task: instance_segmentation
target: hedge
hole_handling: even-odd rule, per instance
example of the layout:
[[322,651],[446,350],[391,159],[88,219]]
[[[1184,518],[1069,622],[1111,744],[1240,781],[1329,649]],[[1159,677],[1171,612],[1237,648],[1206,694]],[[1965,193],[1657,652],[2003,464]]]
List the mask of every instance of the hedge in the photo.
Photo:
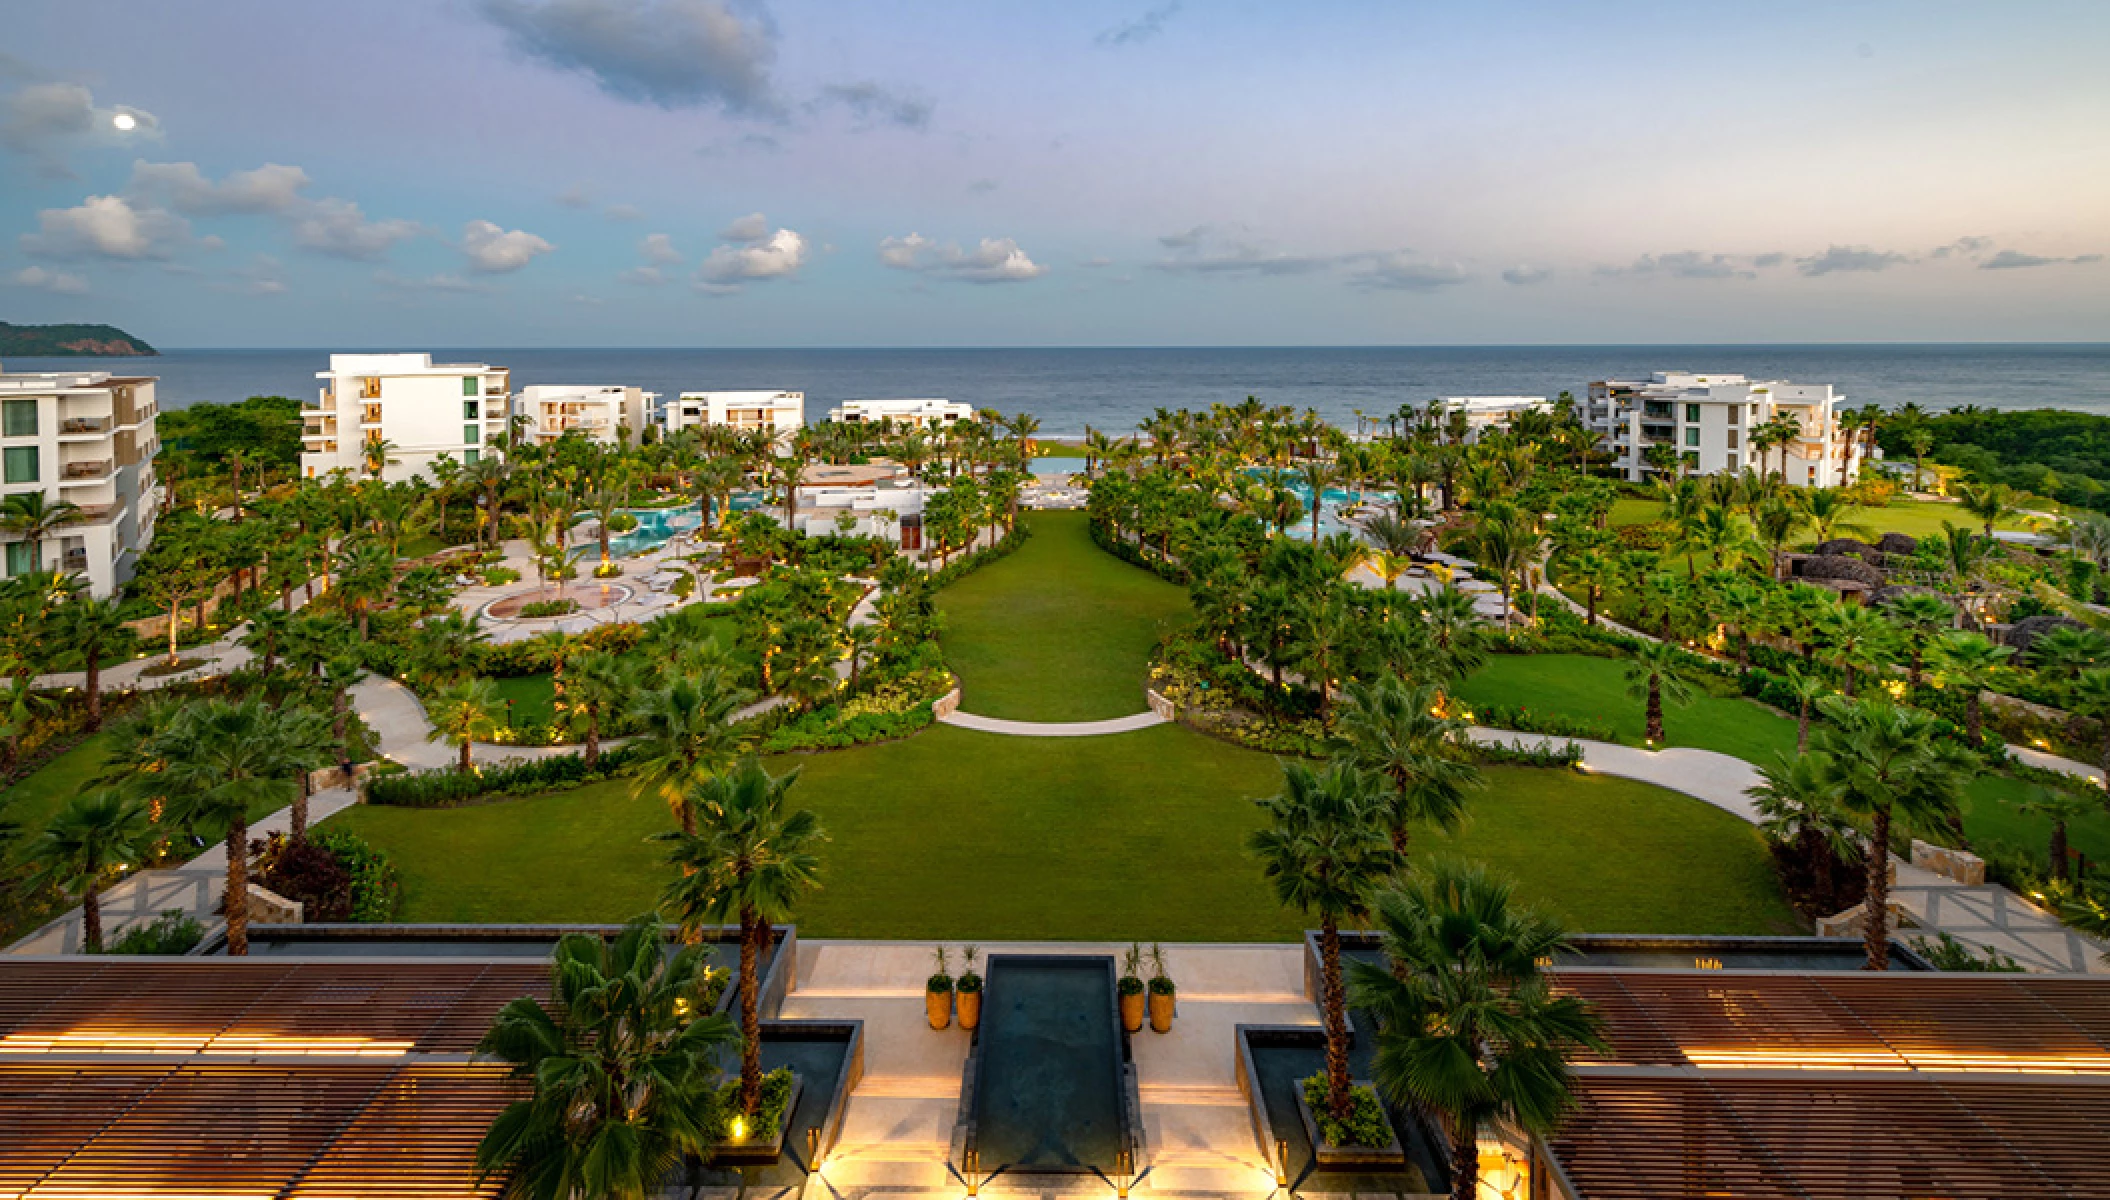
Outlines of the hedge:
[[367,804],[417,808],[442,808],[462,805],[491,794],[525,795],[560,788],[577,786],[618,774],[635,757],[626,746],[603,751],[596,766],[588,768],[582,755],[556,755],[506,764],[465,774],[447,767],[417,772],[377,775],[365,781]]

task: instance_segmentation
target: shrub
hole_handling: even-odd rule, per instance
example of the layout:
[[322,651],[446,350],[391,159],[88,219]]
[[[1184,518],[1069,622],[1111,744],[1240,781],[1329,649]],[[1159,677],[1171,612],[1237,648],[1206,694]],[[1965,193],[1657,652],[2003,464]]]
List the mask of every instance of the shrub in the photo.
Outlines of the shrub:
[[1351,1088],[1351,1115],[1345,1123],[1334,1119],[1327,1104],[1328,1090],[1325,1074],[1321,1072],[1302,1081],[1303,1094],[1324,1142],[1333,1146],[1355,1146],[1381,1148],[1391,1144],[1393,1137],[1391,1126],[1373,1089],[1366,1084]]
[[1912,949],[1939,971],[1968,972],[2018,973],[2024,970],[2014,959],[1991,947],[1982,947],[1982,956],[1947,932],[1940,932],[1935,940],[1923,937],[1912,939]]
[[366,782],[366,801],[371,804],[419,808],[441,808],[458,806],[492,794],[525,795],[558,788],[574,787],[620,773],[632,756],[625,747],[604,751],[595,767],[587,768],[582,755],[558,755],[518,762],[465,774],[447,768],[370,777]]
[[1482,765],[1502,765],[1544,768],[1573,768],[1582,764],[1585,755],[1582,747],[1572,741],[1527,748],[1520,739],[1509,745],[1494,743],[1476,743],[1470,748],[1473,759]]
[[482,575],[483,581],[486,586],[496,587],[516,582],[521,578],[520,572],[514,568],[501,566],[492,566],[485,569]]
[[196,947],[203,937],[203,927],[199,922],[181,910],[172,909],[165,911],[150,923],[128,927],[120,936],[105,945],[102,953],[113,955],[153,955],[182,956]]
[[1536,712],[1524,705],[1491,704],[1478,707],[1471,713],[1475,723],[1496,728],[1568,738],[1581,738],[1611,742],[1619,741],[1615,728],[1607,721],[1547,712]]
[[303,906],[303,921],[340,922],[348,919],[352,906],[352,881],[349,873],[335,855],[314,839],[296,843],[276,832],[251,851],[258,854],[256,868],[259,885]]
[[520,618],[529,619],[564,616],[578,611],[578,601],[568,598],[550,600],[530,602],[520,607],[517,614]]
[[384,852],[373,847],[362,838],[348,831],[325,828],[312,835],[312,840],[330,853],[347,873],[352,884],[348,920],[365,923],[386,922],[394,919],[400,909],[401,887],[392,859]]
[[[793,1074],[790,1067],[783,1066],[769,1072],[762,1077],[759,1102],[752,1124],[745,1132],[744,1141],[768,1143],[778,1136],[792,1092]],[[724,1141],[730,1137],[730,1121],[740,1110],[741,1080],[736,1075],[721,1086],[715,1106],[715,1127],[713,1141]]]

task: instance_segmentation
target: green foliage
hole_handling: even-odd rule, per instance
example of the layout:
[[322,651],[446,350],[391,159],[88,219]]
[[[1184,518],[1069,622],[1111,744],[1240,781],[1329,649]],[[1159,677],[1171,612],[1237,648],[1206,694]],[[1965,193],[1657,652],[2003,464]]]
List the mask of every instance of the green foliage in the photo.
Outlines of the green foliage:
[[1912,949],[1939,971],[1961,972],[2018,973],[2025,971],[2014,959],[1991,947],[1982,948],[1982,955],[1946,932],[1940,932],[1935,940],[1924,937],[1912,939]]
[[494,795],[525,795],[583,784],[615,775],[628,765],[632,757],[622,747],[604,752],[595,767],[588,769],[581,755],[556,755],[463,773],[450,768],[375,776],[366,781],[366,800],[368,804],[412,808],[449,808]]
[[534,601],[521,606],[517,614],[520,618],[531,619],[564,616],[578,611],[579,606],[576,600],[569,598],[562,598],[543,601]]
[[158,353],[150,344],[113,326],[105,324],[64,324],[18,325],[0,321],[0,356],[21,356],[26,357],[107,356],[113,353],[152,356]]
[[165,911],[151,922],[128,927],[122,934],[105,946],[102,953],[109,955],[143,955],[182,956],[196,947],[203,937],[203,925],[182,910],[172,909]]
[[2110,509],[2110,418],[2099,414],[2057,409],[1990,411],[1971,406],[1912,422],[1892,422],[1878,438],[1893,462],[1911,457],[1911,431],[1922,428],[1933,436],[1932,461],[1960,468],[1980,480],[2052,497],[2066,503],[2094,509]]
[[395,920],[401,906],[401,887],[393,861],[388,854],[371,846],[366,840],[347,830],[322,828],[311,835],[311,840],[333,856],[350,877],[352,892],[348,920],[369,924]]
[[1535,711],[1527,704],[1512,705],[1494,703],[1477,706],[1473,711],[1473,721],[1488,727],[1562,737],[1614,742],[1620,741],[1617,729],[1608,721],[1553,712]]
[[482,575],[483,581],[486,586],[496,587],[516,582],[521,578],[520,572],[514,568],[503,566],[491,566],[484,569]]
[[1329,1146],[1382,1148],[1393,1142],[1393,1131],[1373,1088],[1363,1084],[1350,1089],[1350,1117],[1345,1121],[1336,1120],[1327,1107],[1327,1083],[1325,1074],[1321,1072],[1303,1080],[1301,1086],[1306,1103],[1311,1111],[1323,1141]]
[[[790,1066],[782,1066],[762,1075],[761,1096],[756,1112],[748,1123],[744,1141],[752,1143],[769,1143],[777,1137],[787,1114],[787,1107],[792,1096],[794,1078]],[[740,1080],[734,1077],[721,1086],[714,1108],[717,1122],[712,1140],[721,1142],[729,1139],[731,1118],[740,1111]]]
[[227,471],[227,455],[237,451],[252,453],[271,467],[290,469],[297,465],[301,448],[301,400],[280,396],[256,396],[234,403],[198,403],[185,408],[161,411],[156,428],[164,444],[163,456],[173,457],[194,471],[201,469],[217,473]]

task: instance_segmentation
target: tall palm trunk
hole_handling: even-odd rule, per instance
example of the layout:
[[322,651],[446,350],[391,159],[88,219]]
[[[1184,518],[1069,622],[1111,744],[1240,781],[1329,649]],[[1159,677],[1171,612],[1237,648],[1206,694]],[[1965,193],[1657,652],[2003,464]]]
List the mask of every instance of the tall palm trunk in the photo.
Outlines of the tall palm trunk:
[[1978,687],[1974,686],[1969,687],[1966,702],[1966,725],[1968,736],[1973,747],[1978,746],[1982,740],[1981,700]]
[[473,770],[472,748],[473,742],[465,735],[459,749],[458,771],[463,774],[470,774]]
[[1646,724],[1645,733],[1648,740],[1660,742],[1664,740],[1663,715],[1659,677],[1653,674],[1649,677],[1646,702]]
[[247,854],[247,819],[238,815],[230,824],[226,836],[227,865],[226,872],[226,888],[223,901],[227,926],[227,955],[234,957],[245,957],[248,951]]
[[298,844],[306,841],[309,816],[309,804],[312,793],[312,773],[304,767],[299,772],[297,796],[291,810],[290,830],[289,834],[291,842]]
[[1330,913],[1322,914],[1321,937],[1322,969],[1322,1009],[1326,1039],[1326,1065],[1328,1080],[1328,1107],[1335,1120],[1346,1122],[1352,1114],[1348,1033],[1346,1025],[1346,997],[1341,973],[1339,931],[1336,917]]
[[1476,1200],[1478,1173],[1477,1148],[1477,1122],[1471,1116],[1457,1115],[1451,1118],[1450,1124],[1452,1183],[1452,1200]]
[[597,765],[600,753],[599,708],[589,709],[584,755],[584,764],[590,769]]
[[759,977],[758,960],[769,938],[770,925],[757,917],[752,907],[743,906],[740,915],[743,944],[740,959],[740,996],[742,1040],[742,1110],[751,1117],[758,1109],[762,1081],[758,1003]]
[[2062,819],[2053,821],[2048,848],[2050,860],[2050,873],[2052,878],[2063,883],[2069,881],[2067,822]]
[[85,681],[87,728],[91,731],[100,730],[102,722],[102,712],[100,688],[99,643],[86,646]]
[[1888,897],[1890,889],[1888,875],[1889,835],[1891,820],[1890,807],[1886,804],[1874,808],[1869,841],[1865,851],[1866,895],[1864,928],[1865,970],[1887,972],[1889,929]]
[[1806,697],[1801,700],[1798,716],[1798,739],[1797,743],[1798,755],[1806,753],[1810,726],[1810,700]]
[[99,893],[92,876],[84,889],[82,900],[83,930],[83,948],[86,953],[93,954],[100,953],[103,946],[103,927],[101,918]]

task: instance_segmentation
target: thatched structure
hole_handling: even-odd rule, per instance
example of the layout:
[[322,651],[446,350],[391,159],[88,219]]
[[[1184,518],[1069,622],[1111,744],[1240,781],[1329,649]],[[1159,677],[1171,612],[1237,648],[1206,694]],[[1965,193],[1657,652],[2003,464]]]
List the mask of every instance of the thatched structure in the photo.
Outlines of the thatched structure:
[[1882,535],[1877,544],[1877,550],[1886,555],[1909,556],[1915,554],[1917,547],[1917,539],[1901,533],[1890,532]]
[[1794,563],[1795,575],[1810,580],[1846,580],[1859,583],[1870,589],[1881,588],[1885,582],[1885,576],[1881,570],[1859,558],[1843,555],[1818,554],[1799,558]]
[[2019,655],[2026,655],[2034,641],[2046,633],[2059,628],[2083,628],[2081,622],[2061,614],[2043,614],[2022,619],[2009,626],[2001,635],[2001,642],[2015,648]]
[[1878,562],[1881,552],[1876,546],[1850,538],[1837,538],[1819,544],[1814,550],[1817,556],[1832,557],[1847,555],[1858,556],[1869,562]]

